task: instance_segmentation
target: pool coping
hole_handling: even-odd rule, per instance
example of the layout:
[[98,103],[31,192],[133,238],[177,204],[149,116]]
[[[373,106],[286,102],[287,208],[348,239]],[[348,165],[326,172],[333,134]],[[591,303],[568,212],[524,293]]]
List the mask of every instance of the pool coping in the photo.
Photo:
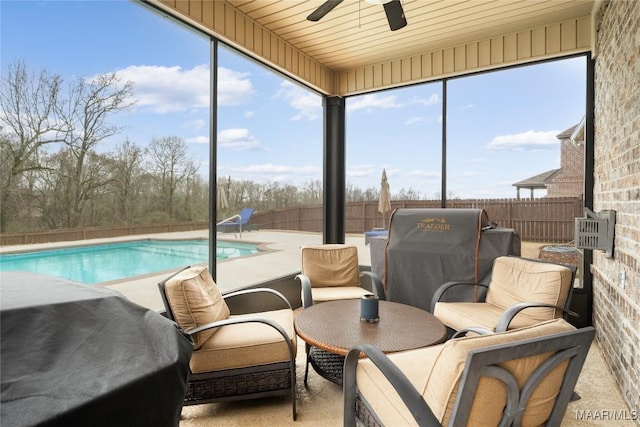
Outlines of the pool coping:
[[[157,241],[162,242],[173,242],[197,240],[209,241],[209,237],[190,237],[168,236],[159,237],[147,235],[138,235],[136,236],[125,236],[131,238],[96,242],[96,240],[108,240],[106,239],[93,239],[82,241],[54,242],[58,244],[53,247],[42,247],[49,244],[43,244],[23,245],[17,250],[13,250],[0,251],[0,255],[16,255],[47,251],[53,251],[78,248],[98,246],[122,244],[137,242]],[[239,257],[229,257],[217,261],[216,264],[219,264],[236,260],[240,258],[250,258],[280,251],[269,247],[274,243],[265,242],[231,239],[226,239],[222,238],[216,240],[226,242],[252,245],[256,247],[259,252]],[[118,279],[95,283],[91,283],[77,282],[89,286],[104,287],[147,278],[170,274],[176,270],[175,268],[170,268],[166,270],[156,271],[139,275],[123,277]],[[198,266],[207,265],[207,262],[189,264]],[[36,249],[32,246],[38,246]]]

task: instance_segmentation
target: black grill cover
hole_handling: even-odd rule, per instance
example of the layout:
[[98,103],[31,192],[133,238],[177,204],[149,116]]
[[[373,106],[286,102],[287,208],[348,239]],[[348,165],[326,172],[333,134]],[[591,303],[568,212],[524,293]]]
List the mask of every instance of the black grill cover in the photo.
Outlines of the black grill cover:
[[117,292],[107,288],[85,285],[47,276],[23,272],[3,272],[0,277],[1,341],[1,422],[3,427],[18,426],[177,426],[184,397],[192,348],[192,339],[179,331],[173,322],[155,312],[134,304]]
[[[514,230],[497,228],[490,223],[484,210],[480,209],[398,209],[391,215],[388,239],[386,243],[384,281],[388,300],[407,304],[429,310],[434,292],[442,284],[449,281],[455,281],[487,284],[490,278],[493,261],[496,257],[504,255],[520,255],[520,238]],[[483,288],[459,288],[448,291],[448,300],[464,298],[471,301],[484,293]]]

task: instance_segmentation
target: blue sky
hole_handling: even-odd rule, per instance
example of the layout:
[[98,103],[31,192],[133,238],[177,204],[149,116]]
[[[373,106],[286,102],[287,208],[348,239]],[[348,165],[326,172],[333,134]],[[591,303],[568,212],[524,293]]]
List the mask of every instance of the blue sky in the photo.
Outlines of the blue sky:
[[[0,5],[0,58],[3,73],[9,63],[20,57],[33,72],[45,68],[69,81],[78,76],[88,78],[100,73],[115,72],[134,83],[135,108],[112,119],[124,128],[122,134],[100,145],[99,150],[111,151],[126,138],[144,147],[155,136],[179,136],[184,138],[203,175],[208,174],[209,90],[209,40],[129,1],[23,1],[1,0]],[[560,166],[559,145],[555,135],[580,121],[584,114],[585,84],[585,58],[577,58],[448,80],[447,87],[448,191],[459,197],[515,197],[514,182]],[[322,179],[322,116],[321,97],[224,48],[219,55],[218,175],[267,183],[299,184]],[[433,83],[347,98],[347,183],[360,188],[378,188],[382,168],[387,170],[392,193],[409,188],[430,199],[440,192],[442,84]]]

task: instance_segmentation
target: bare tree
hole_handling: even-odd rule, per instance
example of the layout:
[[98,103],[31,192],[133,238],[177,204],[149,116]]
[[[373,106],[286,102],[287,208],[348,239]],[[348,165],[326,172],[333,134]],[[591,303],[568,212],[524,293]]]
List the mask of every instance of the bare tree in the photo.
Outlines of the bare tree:
[[[85,207],[95,205],[91,199],[102,192],[96,189],[110,182],[101,169],[105,160],[99,156],[92,159],[92,166],[100,165],[100,170],[89,170],[88,156],[95,155],[92,151],[99,142],[118,133],[120,128],[106,122],[109,116],[132,105],[132,82],[120,82],[116,74],[102,74],[90,80],[79,78],[68,87],[68,99],[62,99],[62,79],[43,70],[38,74],[29,73],[23,61],[19,61],[9,66],[0,90],[1,111],[0,120],[2,134],[0,138],[2,177],[0,188],[0,231],[6,230],[10,212],[20,212],[31,207],[18,205],[21,183],[26,173],[31,173],[30,182],[39,184],[34,188],[41,202],[45,191],[52,190],[48,197],[62,198],[55,203],[49,200],[47,206],[56,205],[68,211],[63,215],[48,219],[47,223],[73,227],[82,226]],[[53,151],[43,152],[44,146],[57,143],[68,148],[59,152],[60,156],[49,156]],[[42,160],[47,157],[48,167]],[[47,184],[55,187],[40,187]],[[56,177],[50,175],[61,174]]]
[[426,199],[420,192],[412,188],[407,189],[403,187],[394,198],[394,199],[403,200],[421,200]]
[[163,213],[167,214],[170,219],[175,219],[176,195],[177,191],[180,185],[186,186],[187,181],[197,173],[198,167],[196,162],[187,155],[186,143],[182,138],[175,136],[153,138],[147,148],[146,153],[148,157],[148,169],[155,181],[157,186],[158,202]]
[[92,171],[87,170],[87,157],[95,148],[97,144],[106,139],[117,134],[121,131],[120,127],[109,123],[107,119],[113,114],[126,109],[133,105],[132,95],[133,89],[133,82],[122,82],[115,73],[101,74],[90,80],[79,78],[69,87],[69,98],[58,110],[67,130],[64,142],[69,149],[73,162],[66,181],[68,186],[65,190],[68,200],[68,227],[77,227],[83,225],[83,211],[91,202],[91,198],[95,191],[95,186],[103,186],[108,184],[109,180],[86,179]]
[[20,209],[17,203],[21,176],[26,172],[40,170],[42,166],[39,159],[42,149],[45,145],[63,142],[67,129],[65,123],[60,121],[56,113],[62,80],[59,75],[51,75],[44,69],[37,73],[29,73],[24,62],[19,60],[9,65],[1,80],[0,93],[0,129],[2,133],[0,140],[2,178],[0,182],[0,231],[6,231],[11,212],[17,214]]
[[182,205],[179,220],[189,221],[207,219],[209,216],[209,189],[208,180],[199,174],[195,173],[187,179],[184,186],[184,196],[182,200]]
[[[37,172],[36,184],[32,189],[32,207],[36,209],[46,227],[52,229],[77,227],[74,223],[79,220],[83,225],[95,226],[111,222],[113,215],[113,207],[107,198],[112,190],[106,183],[112,180],[110,167],[111,161],[107,156],[93,152],[88,153],[85,162],[87,166],[78,183],[72,183],[76,178],[75,172],[76,164],[75,156],[70,149],[66,148],[56,153],[43,157],[42,161],[46,168]],[[69,192],[70,188],[82,189],[80,196],[85,207],[80,218],[69,208],[75,195]]]
[[313,180],[306,183],[301,189],[301,194],[299,202],[301,204],[311,204],[322,203],[323,193],[323,186],[322,181],[318,180]]
[[111,185],[113,189],[114,199],[114,213],[119,219],[129,223],[133,223],[137,198],[141,192],[140,185],[142,173],[143,149],[127,139],[121,145],[117,146],[115,152],[112,156],[112,172],[113,180]]

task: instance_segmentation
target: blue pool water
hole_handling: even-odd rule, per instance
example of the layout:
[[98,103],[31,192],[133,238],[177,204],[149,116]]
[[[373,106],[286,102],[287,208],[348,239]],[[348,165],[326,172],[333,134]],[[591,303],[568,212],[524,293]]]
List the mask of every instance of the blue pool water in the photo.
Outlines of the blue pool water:
[[[207,240],[198,239],[194,240],[168,241],[148,240],[111,244],[97,245],[15,254],[0,254],[0,271],[29,271],[63,278],[88,284],[94,284],[173,269],[188,265],[208,262],[209,249]],[[250,255],[258,252],[257,246],[251,244],[217,241],[217,260]]]

